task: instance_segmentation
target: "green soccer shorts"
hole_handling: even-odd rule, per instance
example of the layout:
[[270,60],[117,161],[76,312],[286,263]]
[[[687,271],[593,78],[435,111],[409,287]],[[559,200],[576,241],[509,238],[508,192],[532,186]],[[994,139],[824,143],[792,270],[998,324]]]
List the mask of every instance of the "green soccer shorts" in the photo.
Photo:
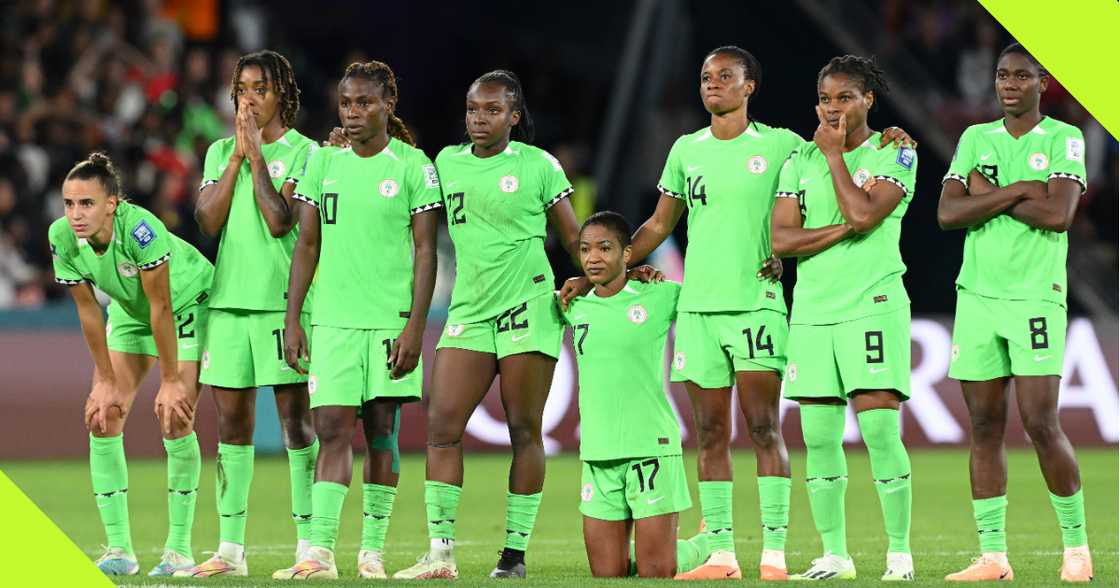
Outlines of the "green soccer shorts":
[[949,374],[951,378],[968,381],[984,381],[1009,376],[1058,376],[1062,375],[1067,325],[1067,312],[1064,307],[1048,301],[1008,300],[989,298],[958,289]]
[[580,512],[585,516],[606,521],[634,520],[684,511],[692,507],[682,455],[642,458],[594,461],[584,461],[582,467]]
[[[107,346],[110,350],[125,353],[158,357],[158,352],[151,329],[147,321],[140,321],[126,313],[119,305],[113,303],[109,305],[106,326]],[[177,310],[174,317],[178,350],[177,355],[178,361],[197,362],[200,358],[201,352],[206,340],[206,331],[208,315],[207,294],[202,292],[194,301]]]
[[908,399],[910,394],[911,344],[910,333],[910,310],[907,306],[895,310],[846,322],[826,325],[791,324],[783,395],[792,400],[805,399],[838,398],[845,401],[856,390],[894,390],[904,399]]
[[308,386],[311,408],[322,406],[362,406],[365,402],[378,398],[395,398],[403,402],[419,401],[422,393],[423,364],[422,360],[413,371],[398,379],[391,379],[388,358],[393,343],[400,334],[401,329],[351,329],[317,325],[313,327],[311,341],[311,364]]
[[719,388],[733,386],[735,371],[772,371],[781,373],[786,364],[786,349],[789,329],[786,315],[775,310],[761,309],[756,311],[711,313],[678,312],[671,376],[673,382],[691,381],[702,388]]
[[564,327],[553,293],[548,293],[531,299],[500,314],[494,318],[467,324],[447,322],[436,348],[454,348],[493,354],[499,359],[521,353],[538,352],[558,359]]
[[[204,345],[199,379],[201,383],[224,388],[252,388],[268,386],[305,383],[308,378],[287,365],[284,356],[284,335],[285,313],[281,311],[253,311],[222,309],[210,309],[207,325],[207,339]],[[309,314],[303,313],[301,321],[306,334],[310,334]]]

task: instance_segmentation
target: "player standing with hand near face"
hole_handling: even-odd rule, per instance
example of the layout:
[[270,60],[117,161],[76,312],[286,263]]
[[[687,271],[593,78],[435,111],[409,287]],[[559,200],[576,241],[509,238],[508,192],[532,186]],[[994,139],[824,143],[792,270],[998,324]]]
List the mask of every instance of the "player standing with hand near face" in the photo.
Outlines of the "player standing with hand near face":
[[207,344],[202,356],[200,382],[211,385],[219,419],[217,498],[220,528],[218,551],[211,559],[177,575],[200,577],[247,574],[244,550],[249,493],[253,475],[254,450],[253,441],[256,388],[272,385],[291,472],[292,515],[297,528],[297,561],[310,543],[311,488],[318,445],[312,430],[305,376],[290,368],[284,360],[284,332],[288,277],[297,234],[292,196],[298,176],[315,144],[292,127],[299,107],[299,93],[291,66],[283,56],[267,50],[240,57],[231,81],[230,95],[236,107],[235,136],[216,141],[208,150],[195,215],[204,234],[221,236],[212,289]]
[[1064,581],[1081,582],[1092,580],[1093,572],[1085,525],[1084,502],[1078,464],[1072,447],[1060,425],[1057,408],[1066,334],[1066,281],[1067,231],[1086,183],[1084,140],[1079,128],[1040,114],[1039,101],[1049,82],[1048,72],[1018,42],[1003,50],[996,66],[995,89],[1005,116],[999,120],[970,127],[963,133],[944,182],[937,217],[944,229],[967,228],[964,261],[957,282],[957,302],[949,376],[960,381],[972,424],[970,468],[974,513],[982,555],[963,571],[945,577],[952,581],[1012,580],[1014,574],[1006,556],[1007,468],[1004,441],[1011,379],[1023,425],[1035,448],[1057,517],[1065,550],[1059,578]]

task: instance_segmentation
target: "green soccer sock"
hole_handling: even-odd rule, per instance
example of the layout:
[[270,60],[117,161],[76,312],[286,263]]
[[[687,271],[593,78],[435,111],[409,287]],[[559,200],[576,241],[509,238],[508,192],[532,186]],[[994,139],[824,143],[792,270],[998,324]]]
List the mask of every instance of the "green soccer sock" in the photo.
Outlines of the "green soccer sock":
[[699,494],[702,514],[712,551],[729,551],[734,552],[732,501],[733,485],[731,481],[699,481]]
[[700,533],[687,540],[681,539],[677,539],[677,568],[678,572],[685,572],[690,571],[698,567],[707,561],[712,551],[709,539],[711,538],[705,533]]
[[976,525],[978,532],[981,553],[1007,553],[1006,530],[1006,514],[1008,501],[1006,495],[982,499],[976,499],[972,501]]
[[802,422],[802,430],[807,452],[806,476],[811,511],[815,526],[822,540],[824,551],[847,559],[844,500],[847,484],[847,467],[843,449],[843,435],[845,423],[845,407],[832,405],[802,405],[800,409]]
[[1086,546],[1088,543],[1085,523],[1084,502],[1082,490],[1080,489],[1070,497],[1060,497],[1050,492],[1051,503],[1056,513],[1061,530],[1063,546],[1068,549],[1070,548]]
[[222,542],[244,545],[248,503],[254,468],[254,456],[255,450],[253,445],[234,445],[219,443],[217,459],[217,504],[219,516],[219,537]]
[[505,547],[524,552],[527,548],[535,522],[543,493],[539,492],[529,495],[524,495],[507,492],[507,518]]
[[455,534],[455,523],[462,487],[456,486],[435,481],[427,480],[425,484],[425,500],[428,523],[429,538],[433,540],[439,539],[454,540]]
[[363,487],[363,512],[361,550],[383,551],[385,538],[388,530],[393,507],[397,493],[397,488],[378,484],[366,483]]
[[869,454],[871,468],[882,511],[886,532],[889,539],[888,553],[910,553],[911,511],[912,507],[911,466],[907,451],[901,440],[899,420],[899,411],[891,409],[874,409],[861,412],[857,415],[862,435]]
[[319,442],[317,438],[310,446],[300,449],[287,449],[290,476],[292,515],[297,531],[297,539],[304,540],[311,538],[312,500],[312,487],[314,483],[314,473],[319,447]]
[[133,553],[130,531],[127,499],[128,479],[127,468],[123,445],[123,434],[112,437],[95,437],[90,434],[90,466],[92,486],[101,520],[106,533],[108,547],[123,549],[129,553]]
[[338,534],[340,516],[348,490],[347,486],[333,482],[320,481],[314,483],[312,489],[312,507],[313,515],[311,523],[311,542],[313,546],[334,550]]
[[201,466],[200,448],[196,435],[193,431],[185,437],[172,440],[164,439],[163,443],[167,454],[168,506],[169,528],[164,550],[174,551],[192,560],[191,538]]
[[789,520],[789,512],[791,485],[791,478],[772,476],[758,477],[760,511],[763,533],[763,549],[784,551],[785,547]]

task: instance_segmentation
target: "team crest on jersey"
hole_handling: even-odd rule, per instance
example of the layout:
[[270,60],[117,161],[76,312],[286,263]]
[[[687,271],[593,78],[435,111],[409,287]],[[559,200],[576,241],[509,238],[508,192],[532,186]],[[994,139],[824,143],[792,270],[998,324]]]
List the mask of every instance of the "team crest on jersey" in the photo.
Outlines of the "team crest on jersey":
[[284,162],[280,160],[274,160],[268,163],[268,169],[270,177],[275,178],[282,178],[286,170]]
[[1031,168],[1037,171],[1042,171],[1048,168],[1049,162],[1048,158],[1044,153],[1038,152],[1033,154],[1029,157],[1028,162]]
[[396,196],[399,191],[399,186],[397,182],[391,179],[386,179],[381,182],[379,186],[379,193],[386,198],[392,198]]
[[462,334],[464,330],[464,325],[459,324],[448,325],[447,332],[448,336],[456,337]]
[[786,377],[789,382],[794,382],[797,378],[797,368],[796,364],[791,362],[787,365],[786,372]]
[[856,186],[862,188],[865,183],[871,178],[871,174],[869,170],[865,168],[858,169],[854,175],[853,173],[852,179]]
[[156,235],[150,226],[142,219],[134,228],[130,233],[141,249],[145,248],[155,239]]
[[916,157],[916,153],[913,149],[906,147],[900,148],[896,159],[896,163],[908,170],[912,169]]
[[201,358],[201,364],[202,369],[209,369],[210,363],[210,355],[208,351],[204,351]]
[[583,502],[590,502],[593,497],[593,484],[587,483],[582,486],[581,492],[581,498]]
[[512,193],[517,191],[519,187],[519,182],[517,177],[512,175],[508,175],[502,177],[499,181],[499,186],[502,192],[508,193]]
[[750,158],[747,163],[748,170],[754,174],[762,174],[767,170],[768,164],[767,160],[762,156],[757,155]]
[[959,345],[953,344],[951,348],[951,363],[956,362],[959,358],[960,354],[960,350]]
[[314,375],[310,375],[307,382],[308,394],[311,395],[315,393],[317,389],[317,377]]
[[120,275],[129,278],[137,277],[139,271],[138,267],[134,264],[125,260],[119,264],[117,269]]
[[684,369],[686,362],[686,356],[683,351],[679,351],[674,354],[673,364],[674,368],[679,371]]
[[630,321],[635,324],[643,324],[648,318],[648,312],[641,304],[636,304],[629,307],[627,311],[627,314]]

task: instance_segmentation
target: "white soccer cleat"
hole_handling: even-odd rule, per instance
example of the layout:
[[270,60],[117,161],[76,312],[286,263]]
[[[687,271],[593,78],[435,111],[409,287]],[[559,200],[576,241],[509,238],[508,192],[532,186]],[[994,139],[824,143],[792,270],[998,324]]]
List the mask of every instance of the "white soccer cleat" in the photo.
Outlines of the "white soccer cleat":
[[445,556],[438,556],[431,553],[426,553],[417,559],[417,563],[411,567],[398,571],[393,575],[393,579],[413,579],[418,580],[441,579],[454,579],[458,577],[458,571],[453,557],[449,554]]
[[319,547],[310,547],[305,551],[306,559],[288,568],[278,570],[271,575],[274,580],[305,580],[338,579],[338,573],[335,565],[333,551]]
[[381,551],[361,550],[358,556],[358,574],[359,578],[370,579],[388,579],[385,570]]
[[914,578],[914,569],[912,555],[908,553],[888,553],[886,557],[886,570],[881,579],[883,581],[912,581]]
[[843,558],[835,554],[827,553],[820,558],[814,559],[810,568],[804,573],[790,576],[790,580],[806,581],[841,579],[856,579],[856,570],[853,561],[849,558]]
[[108,576],[124,576],[135,575],[139,573],[139,565],[135,555],[121,548],[116,548],[104,547],[105,551],[94,563],[102,573]]
[[195,563],[193,559],[182,555],[172,550],[165,550],[159,563],[147,575],[151,577],[162,577],[173,576],[175,572],[188,569],[194,567]]
[[197,565],[187,569],[177,571],[172,575],[175,577],[188,577],[201,578],[219,576],[243,577],[248,575],[246,559],[244,557],[238,562],[231,561],[226,559],[220,554],[216,553],[209,559]]

